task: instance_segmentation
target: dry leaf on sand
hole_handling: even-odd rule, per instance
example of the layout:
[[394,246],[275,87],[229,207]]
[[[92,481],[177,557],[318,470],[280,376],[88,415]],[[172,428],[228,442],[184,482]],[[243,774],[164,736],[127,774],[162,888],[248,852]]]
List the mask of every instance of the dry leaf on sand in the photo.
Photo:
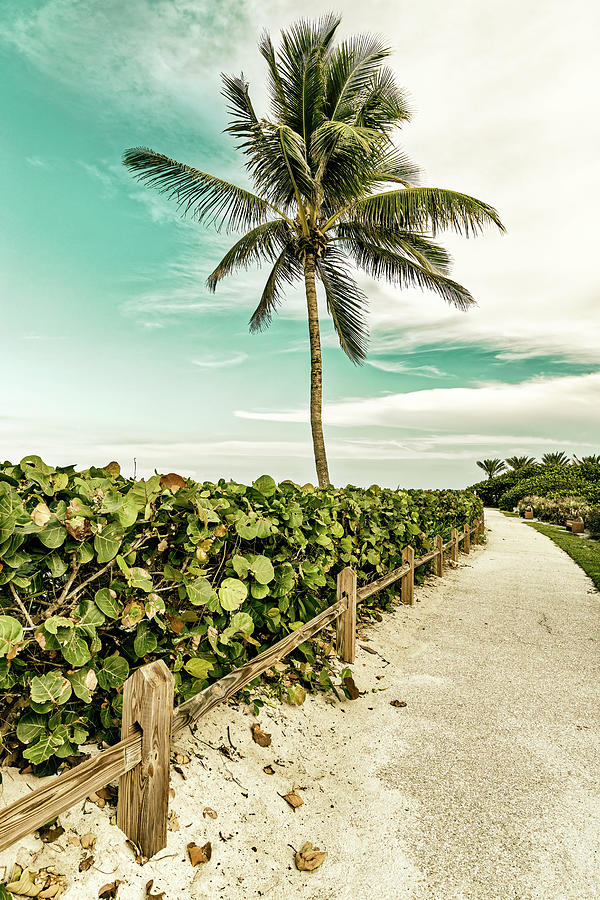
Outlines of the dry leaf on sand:
[[218,813],[213,809],[209,807],[205,807],[203,811],[203,817],[208,817],[212,819],[216,819],[218,817]]
[[283,797],[287,802],[294,810],[305,803],[304,802],[295,789],[290,792]]
[[350,697],[351,700],[355,700],[359,697],[360,693],[353,679],[350,675],[343,679],[343,684]]
[[115,900],[120,886],[123,882],[122,880],[116,880],[101,887],[98,893],[98,897],[102,900]]
[[152,893],[153,879],[152,879],[147,882],[145,890],[146,890],[146,895],[145,893],[146,900],[165,900],[167,894],[163,891],[156,893]]
[[90,850],[94,848],[96,841],[96,836],[92,832],[88,832],[80,837],[80,843],[82,848]]
[[263,768],[263,772],[268,775],[273,775],[276,773],[271,765],[268,765]]
[[401,708],[403,708],[407,706],[407,701],[397,700],[398,699],[390,701],[390,705],[394,707]]
[[87,871],[94,863],[94,858],[91,854],[86,857],[82,858],[79,864],[79,871],[82,872]]
[[193,866],[207,862],[211,859],[212,853],[212,844],[209,842],[202,846],[198,846],[193,842],[187,843],[187,849],[190,861]]
[[323,863],[328,854],[326,851],[322,851],[317,847],[313,847],[312,843],[308,842],[295,854],[295,861],[297,869],[301,871],[312,871],[320,867]]
[[271,734],[264,732],[257,723],[254,723],[251,728],[252,734],[253,739],[255,743],[262,747],[267,747],[271,745]]

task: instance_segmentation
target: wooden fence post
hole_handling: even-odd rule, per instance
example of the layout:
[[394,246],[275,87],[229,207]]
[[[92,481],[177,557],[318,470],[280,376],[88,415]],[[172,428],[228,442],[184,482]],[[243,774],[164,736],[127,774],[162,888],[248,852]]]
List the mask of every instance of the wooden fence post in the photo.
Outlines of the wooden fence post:
[[336,651],[339,658],[348,663],[354,663],[356,650],[356,614],[357,592],[357,575],[350,567],[346,567],[337,575],[337,597],[338,601],[345,597],[347,602],[346,609],[339,616],[336,621]]
[[410,546],[403,547],[402,558],[402,563],[410,566],[409,572],[402,577],[401,593],[402,603],[412,606],[415,606],[414,593],[414,548]]
[[436,535],[434,539],[434,546],[437,552],[435,559],[435,574],[438,576],[442,576],[443,570],[443,540],[441,535]]
[[139,727],[142,737],[141,762],[120,778],[117,814],[117,825],[140,849],[142,854],[149,858],[166,847],[172,722],[173,718],[174,684],[173,676],[163,661],[159,660],[137,669],[125,683],[123,693],[122,738],[126,737]]
[[451,555],[453,561],[457,563],[458,561],[459,539],[458,529],[454,528],[451,535],[452,540]]
[[469,554],[470,550],[470,541],[471,527],[467,522],[464,526],[464,538],[463,549],[466,554]]

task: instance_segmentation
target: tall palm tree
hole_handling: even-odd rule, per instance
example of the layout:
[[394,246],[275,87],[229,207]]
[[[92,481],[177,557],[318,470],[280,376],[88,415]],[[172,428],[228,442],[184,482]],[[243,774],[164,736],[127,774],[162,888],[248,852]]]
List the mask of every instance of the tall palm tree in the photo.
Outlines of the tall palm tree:
[[380,38],[367,35],[351,37],[337,44],[333,40],[341,19],[329,13],[316,21],[301,20],[283,32],[277,50],[266,33],[258,45],[267,66],[270,117],[259,117],[251,101],[245,78],[222,76],[230,117],[229,131],[244,154],[254,190],[241,187],[146,148],[128,149],[123,161],[138,179],[170,195],[184,212],[202,223],[246,232],[228,252],[207,280],[212,291],[226,275],[255,263],[267,262],[271,267],[260,301],[250,320],[251,332],[267,328],[287,286],[303,280],[307,305],[311,365],[310,418],[319,486],[328,486],[329,477],[322,425],[322,364],[316,281],[323,286],[327,308],[343,350],[355,364],[364,361],[367,346],[366,297],[355,278],[354,266],[375,278],[383,277],[398,286],[433,290],[454,307],[465,310],[475,302],[468,290],[448,278],[451,257],[431,237],[446,228],[467,235],[479,233],[488,223],[504,230],[495,209],[475,198],[449,190],[416,186],[417,170],[393,143],[395,130],[410,118],[407,103],[385,61],[391,51]]
[[518,470],[526,467],[535,465],[537,461],[532,457],[526,456],[513,456],[508,458],[507,457],[505,461],[510,468],[514,470]]
[[564,451],[558,451],[554,452],[548,452],[542,455],[542,462],[544,465],[561,466],[566,466],[570,464],[570,460]]
[[505,462],[500,459],[497,458],[493,459],[485,459],[481,461],[477,461],[477,465],[488,475],[488,479],[492,479],[501,473],[506,467]]

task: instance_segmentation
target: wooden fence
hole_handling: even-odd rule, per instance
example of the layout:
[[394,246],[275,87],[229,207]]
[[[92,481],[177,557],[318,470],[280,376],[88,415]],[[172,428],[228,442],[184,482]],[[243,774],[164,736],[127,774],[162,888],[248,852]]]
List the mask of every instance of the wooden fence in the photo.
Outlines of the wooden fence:
[[411,546],[403,548],[402,566],[377,580],[358,589],[356,574],[348,566],[337,576],[337,601],[297,630],[173,710],[174,685],[173,676],[162,660],[141,666],[124,684],[123,698],[122,741],[60,775],[0,811],[0,850],[4,850],[23,837],[35,831],[75,804],[119,777],[117,824],[147,858],[166,847],[170,759],[172,742],[187,726],[207,713],[329,624],[336,623],[336,653],[343,662],[353,663],[355,658],[357,603],[402,579],[401,598],[403,603],[414,606],[414,572],[421,566],[433,561],[435,574],[441,577],[445,551],[450,551],[452,561],[458,562],[459,544],[463,542],[463,552],[470,553],[471,533],[475,543],[479,543],[484,532],[483,515],[473,526],[465,525],[462,533],[454,529],[450,540],[444,544],[440,535],[435,537],[433,550],[416,559]]

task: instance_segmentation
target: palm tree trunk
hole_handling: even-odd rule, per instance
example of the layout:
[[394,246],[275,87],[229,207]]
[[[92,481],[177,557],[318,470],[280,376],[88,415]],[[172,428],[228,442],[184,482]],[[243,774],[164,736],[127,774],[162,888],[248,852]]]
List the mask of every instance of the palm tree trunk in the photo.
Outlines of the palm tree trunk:
[[322,365],[317,296],[315,276],[315,256],[309,252],[306,257],[304,264],[305,287],[307,303],[311,361],[310,417],[315,461],[319,487],[328,487],[330,483],[322,426]]

